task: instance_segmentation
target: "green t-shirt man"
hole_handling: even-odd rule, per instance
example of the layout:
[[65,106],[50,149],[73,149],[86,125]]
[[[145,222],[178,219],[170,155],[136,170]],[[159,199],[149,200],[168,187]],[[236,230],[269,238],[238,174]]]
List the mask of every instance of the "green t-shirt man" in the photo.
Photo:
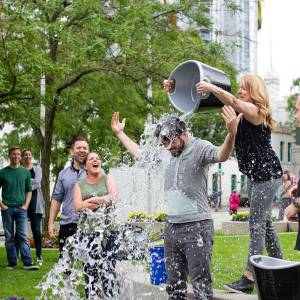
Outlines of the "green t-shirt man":
[[12,168],[8,166],[0,170],[0,187],[2,187],[2,202],[7,206],[20,206],[25,204],[26,197],[26,193],[32,191],[31,180],[31,176],[29,171],[25,168],[20,166],[16,168]]

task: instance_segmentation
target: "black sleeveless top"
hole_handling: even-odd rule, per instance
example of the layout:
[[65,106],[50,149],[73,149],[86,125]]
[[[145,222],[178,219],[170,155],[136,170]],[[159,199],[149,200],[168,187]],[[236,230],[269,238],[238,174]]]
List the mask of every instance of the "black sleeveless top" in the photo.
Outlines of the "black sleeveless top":
[[282,168],[279,160],[272,148],[271,143],[271,133],[270,129],[262,124],[258,125],[254,125],[246,120],[244,117],[239,124],[235,142],[235,146],[239,169],[244,174],[251,180],[255,182],[261,182],[268,181],[272,179],[276,179],[282,177]]

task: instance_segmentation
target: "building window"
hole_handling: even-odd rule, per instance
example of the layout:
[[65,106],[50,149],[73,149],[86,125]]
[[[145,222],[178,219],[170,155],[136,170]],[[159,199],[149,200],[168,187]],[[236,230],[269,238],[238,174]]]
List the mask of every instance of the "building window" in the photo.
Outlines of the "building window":
[[231,192],[233,191],[237,191],[237,177],[234,173],[232,176],[231,174]]
[[241,191],[245,191],[247,189],[246,184],[247,184],[246,181],[246,175],[241,175],[240,188]]
[[291,162],[291,157],[292,143],[290,142],[288,142],[288,162]]
[[283,161],[284,155],[284,143],[282,140],[280,143],[280,161]]

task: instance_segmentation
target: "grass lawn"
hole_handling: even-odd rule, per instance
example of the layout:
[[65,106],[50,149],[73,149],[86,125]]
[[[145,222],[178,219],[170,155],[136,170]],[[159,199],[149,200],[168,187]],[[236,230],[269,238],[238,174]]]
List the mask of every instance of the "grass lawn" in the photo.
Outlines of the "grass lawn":
[[[40,271],[30,271],[21,269],[23,264],[19,263],[17,268],[13,270],[7,270],[5,267],[7,263],[6,260],[6,253],[4,247],[0,247],[0,300],[6,299],[11,296],[16,295],[20,297],[23,296],[27,300],[34,300],[35,296],[39,296],[39,291],[35,287],[41,279],[45,273],[49,271],[57,260],[58,256],[58,250],[43,250],[44,263]],[[224,283],[236,280],[242,273],[244,269],[247,255],[248,241],[248,236],[223,236],[217,233],[216,232],[214,246],[212,264],[213,262],[212,271],[214,284],[214,288],[222,289]],[[279,234],[282,247],[285,255],[285,259],[299,261],[300,259],[300,254],[296,251],[293,250],[297,233],[284,233]]]
[[[215,241],[213,249],[212,264],[213,286],[218,289],[223,289],[224,283],[229,283],[235,281],[242,275],[246,265],[247,254],[248,250],[248,235],[238,236],[223,236],[216,233],[215,236]],[[300,261],[300,255],[297,251],[293,250],[295,244],[297,233],[280,233],[279,235],[281,247],[282,247],[285,260]]]

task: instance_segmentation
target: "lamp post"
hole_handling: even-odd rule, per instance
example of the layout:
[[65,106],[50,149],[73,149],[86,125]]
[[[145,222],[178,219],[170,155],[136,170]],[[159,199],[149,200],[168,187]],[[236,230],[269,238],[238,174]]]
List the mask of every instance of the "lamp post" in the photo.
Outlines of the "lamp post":
[[218,204],[219,202],[219,208],[223,207],[222,206],[222,173],[223,175],[222,164],[220,163],[218,163],[218,168],[217,170],[219,186],[218,192],[219,190],[219,199]]

